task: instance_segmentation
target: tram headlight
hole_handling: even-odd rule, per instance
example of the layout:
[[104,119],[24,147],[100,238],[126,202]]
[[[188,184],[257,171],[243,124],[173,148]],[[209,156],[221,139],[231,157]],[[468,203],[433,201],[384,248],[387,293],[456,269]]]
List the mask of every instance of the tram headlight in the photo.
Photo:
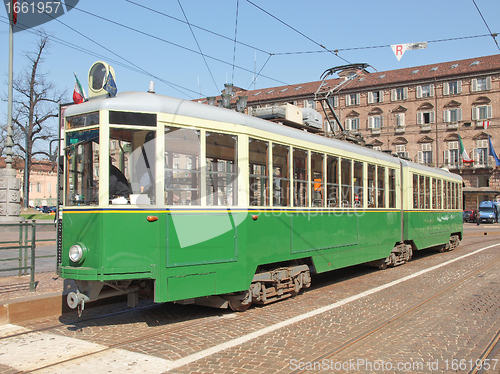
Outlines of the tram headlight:
[[82,262],[85,257],[87,249],[86,248],[82,243],[79,243],[75,244],[70,247],[68,255],[70,260],[74,263],[78,263]]

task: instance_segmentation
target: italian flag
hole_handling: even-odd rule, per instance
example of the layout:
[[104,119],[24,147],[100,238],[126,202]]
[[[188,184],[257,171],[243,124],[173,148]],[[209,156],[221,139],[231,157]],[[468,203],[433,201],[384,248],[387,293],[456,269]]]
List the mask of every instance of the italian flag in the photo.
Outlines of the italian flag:
[[76,73],[74,73],[75,78],[76,80],[73,95],[73,100],[75,104],[77,104],[81,103],[86,100],[86,96],[84,91],[77,77]]
[[464,147],[461,136],[458,134],[460,146],[460,152],[462,156],[463,162],[473,162],[473,161],[468,155]]

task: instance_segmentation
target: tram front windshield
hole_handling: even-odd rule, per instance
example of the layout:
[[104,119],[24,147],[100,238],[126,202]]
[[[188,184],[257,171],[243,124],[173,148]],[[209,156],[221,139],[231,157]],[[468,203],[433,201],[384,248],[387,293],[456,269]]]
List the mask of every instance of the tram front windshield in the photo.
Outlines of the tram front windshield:
[[89,205],[98,205],[99,167],[99,130],[97,129],[66,133],[66,181],[66,194],[65,203],[70,206]]

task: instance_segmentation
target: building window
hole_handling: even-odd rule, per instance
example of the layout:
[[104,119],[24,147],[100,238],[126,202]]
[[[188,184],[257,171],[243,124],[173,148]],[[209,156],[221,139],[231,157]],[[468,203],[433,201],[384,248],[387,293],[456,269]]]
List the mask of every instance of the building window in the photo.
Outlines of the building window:
[[49,193],[50,195],[51,191],[51,183],[49,183],[51,182],[47,183],[47,193]]
[[408,152],[406,150],[406,145],[404,144],[399,144],[401,145],[396,145],[396,152],[399,157],[403,157],[408,158]]
[[37,182],[36,187],[36,192],[41,193],[42,191],[42,187],[40,182]]
[[473,92],[486,91],[491,89],[491,77],[487,77],[483,78],[475,78],[471,80],[471,91]]
[[357,118],[350,118],[346,119],[345,125],[345,129],[348,130],[354,131],[358,131],[360,127],[359,125],[360,123],[359,117],[355,117]]
[[431,165],[432,163],[432,144],[430,143],[423,143],[421,146],[421,151],[418,152],[417,157],[417,162],[421,164],[427,165]]
[[483,139],[481,140],[477,140],[477,148],[473,150],[473,154],[474,166],[479,167],[483,167],[488,166],[489,152],[489,146],[488,141],[487,139]]
[[373,92],[368,92],[367,98],[368,102],[368,104],[378,103],[382,103],[383,101],[383,91],[371,91]]
[[460,108],[456,108],[454,109],[450,109],[444,110],[443,115],[443,121],[449,123],[457,123],[461,121],[462,119],[462,109]]
[[450,81],[452,82],[447,82],[443,83],[443,95],[447,95],[460,94],[462,91],[462,82],[460,81]]
[[431,124],[435,122],[435,115],[434,111],[422,111],[417,113],[417,124],[420,125],[426,125]]
[[360,103],[360,94],[358,93],[354,93],[356,94],[350,94],[346,95],[345,100],[346,101],[345,105],[348,106],[359,105]]
[[481,106],[477,106],[472,108],[472,119],[480,121],[490,119],[492,118],[492,106],[490,105],[483,105]]
[[391,89],[391,101],[395,101],[406,100],[408,97],[408,88],[406,87],[402,88]]
[[419,98],[433,97],[434,95],[434,85],[432,84],[426,84],[428,85],[417,86],[416,93],[416,97]]
[[383,117],[380,115],[376,116],[370,116],[368,119],[368,128],[371,129],[375,130],[379,130],[382,128],[383,122]]
[[304,103],[303,104],[304,108],[310,108],[314,109],[316,108],[315,101],[313,100],[304,100]]
[[457,141],[451,141],[449,142],[448,143],[448,149],[444,150],[444,163],[447,167],[448,166],[456,168],[459,167],[460,158],[459,157],[459,142]]
[[404,127],[405,125],[405,114],[403,113],[395,113],[395,121],[396,127]]
[[329,96],[328,101],[332,107],[338,107],[338,96],[333,96],[335,97],[330,97]]

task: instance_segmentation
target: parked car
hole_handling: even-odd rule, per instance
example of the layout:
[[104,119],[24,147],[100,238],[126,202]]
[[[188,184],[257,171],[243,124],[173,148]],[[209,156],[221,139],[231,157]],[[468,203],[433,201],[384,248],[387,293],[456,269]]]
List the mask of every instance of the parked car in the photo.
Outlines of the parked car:
[[496,202],[490,201],[484,201],[480,203],[479,208],[479,212],[477,218],[480,222],[488,222],[493,223],[498,222],[499,218],[499,213],[498,206]]
[[477,211],[475,210],[464,210],[463,213],[463,221],[466,222],[476,222],[477,216]]

